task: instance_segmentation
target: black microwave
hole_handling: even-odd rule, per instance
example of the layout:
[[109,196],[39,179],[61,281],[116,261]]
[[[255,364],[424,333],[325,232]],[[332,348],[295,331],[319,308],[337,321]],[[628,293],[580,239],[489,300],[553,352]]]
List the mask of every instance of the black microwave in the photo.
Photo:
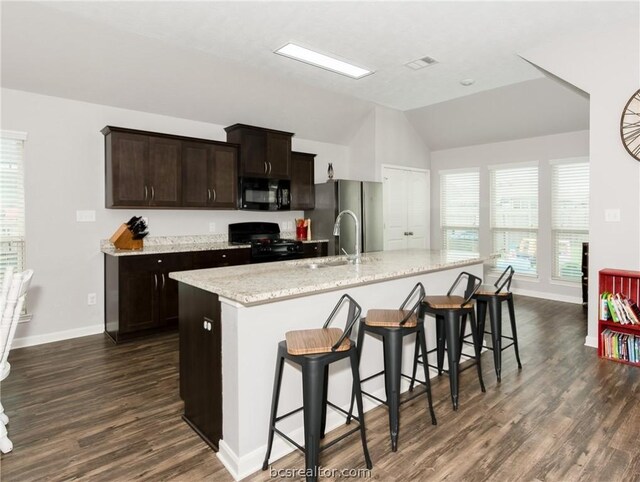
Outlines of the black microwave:
[[240,200],[240,209],[249,210],[282,211],[286,211],[290,210],[291,202],[291,197],[290,180],[285,180],[254,178],[240,178],[240,185],[239,194]]

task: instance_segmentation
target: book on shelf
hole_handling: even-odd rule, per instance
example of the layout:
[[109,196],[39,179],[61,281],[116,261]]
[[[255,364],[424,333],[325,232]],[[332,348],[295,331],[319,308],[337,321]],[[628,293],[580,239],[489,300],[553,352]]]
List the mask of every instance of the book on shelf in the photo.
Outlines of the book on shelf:
[[609,292],[603,292],[600,297],[600,319],[605,321],[610,320],[615,323],[636,325],[640,325],[640,309],[635,301],[620,293],[613,294]]
[[640,336],[630,334],[620,333],[610,329],[605,329],[601,334],[602,348],[602,356],[612,359],[626,361],[632,363],[640,363]]

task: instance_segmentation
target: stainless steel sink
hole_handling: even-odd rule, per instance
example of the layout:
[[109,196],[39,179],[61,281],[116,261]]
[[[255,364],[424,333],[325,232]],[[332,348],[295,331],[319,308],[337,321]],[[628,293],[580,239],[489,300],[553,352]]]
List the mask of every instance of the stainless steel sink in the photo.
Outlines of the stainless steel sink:
[[330,267],[343,266],[349,264],[349,262],[345,260],[339,260],[341,261],[336,261],[321,263],[312,263],[305,265],[310,269],[317,269]]

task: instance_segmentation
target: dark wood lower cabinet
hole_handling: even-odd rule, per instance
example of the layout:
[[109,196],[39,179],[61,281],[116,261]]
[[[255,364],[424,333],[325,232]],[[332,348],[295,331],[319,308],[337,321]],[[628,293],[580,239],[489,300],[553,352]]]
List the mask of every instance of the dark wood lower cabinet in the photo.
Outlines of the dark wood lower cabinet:
[[303,244],[303,253],[305,258],[328,256],[328,242],[310,242]]
[[105,332],[116,342],[122,341],[177,326],[178,316],[178,283],[168,278],[169,272],[192,269],[190,257],[177,254],[114,256],[105,255]]
[[250,263],[250,248],[147,255],[115,256],[105,255],[105,332],[117,343],[133,338],[155,333],[167,329],[177,328],[179,309],[178,282],[169,278],[170,272],[244,264]]
[[180,283],[179,289],[180,303],[180,354],[180,393],[184,401],[184,413],[183,418],[216,452],[222,435],[222,387],[220,303],[217,295]]

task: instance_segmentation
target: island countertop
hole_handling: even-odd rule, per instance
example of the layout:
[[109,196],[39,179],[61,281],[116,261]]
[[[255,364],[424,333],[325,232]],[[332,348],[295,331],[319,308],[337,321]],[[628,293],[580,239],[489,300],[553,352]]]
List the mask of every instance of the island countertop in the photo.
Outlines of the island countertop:
[[331,263],[345,261],[345,256],[337,256],[270,263],[235,266],[231,267],[175,272],[169,274],[170,278],[194,287],[217,294],[222,297],[246,306],[250,306],[327,291],[427,273],[484,262],[492,257],[472,253],[432,250],[411,249],[403,250],[367,253],[362,256],[362,263],[358,265],[346,264],[335,266],[322,266]]

